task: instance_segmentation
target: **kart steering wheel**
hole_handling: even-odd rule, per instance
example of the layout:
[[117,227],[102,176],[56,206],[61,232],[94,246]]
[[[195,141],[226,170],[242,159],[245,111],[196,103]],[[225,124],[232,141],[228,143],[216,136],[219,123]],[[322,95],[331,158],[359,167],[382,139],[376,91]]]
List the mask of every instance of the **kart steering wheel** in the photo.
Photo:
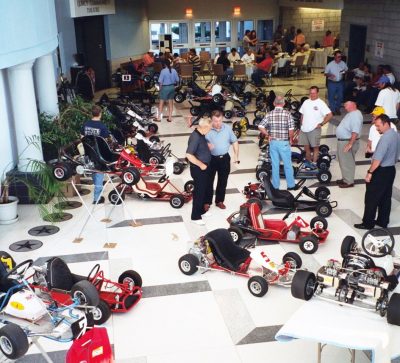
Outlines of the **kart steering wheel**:
[[96,264],[91,270],[88,275],[87,278],[88,281],[91,282],[92,282],[93,278],[97,275],[100,269],[100,264]]
[[362,248],[366,254],[372,257],[383,257],[391,253],[394,247],[395,241],[393,235],[389,230],[382,228],[375,228],[370,230],[365,233],[362,239]]
[[[23,277],[28,269],[33,265],[33,260],[31,259],[27,260],[26,260],[18,264],[7,273],[2,279],[6,279],[10,277],[11,275],[18,274],[18,276]],[[26,265],[28,266],[24,267],[23,271],[19,272],[17,271],[23,266],[24,266]]]

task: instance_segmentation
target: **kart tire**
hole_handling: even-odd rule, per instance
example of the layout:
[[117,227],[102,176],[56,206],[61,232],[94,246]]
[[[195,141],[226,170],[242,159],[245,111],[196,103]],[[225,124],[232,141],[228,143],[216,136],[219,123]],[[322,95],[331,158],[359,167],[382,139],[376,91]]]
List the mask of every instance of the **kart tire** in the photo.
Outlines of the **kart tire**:
[[297,253],[293,252],[289,252],[285,254],[282,259],[283,264],[285,264],[287,262],[291,262],[293,266],[292,267],[292,268],[297,269],[301,268],[302,264],[302,260],[300,256]]
[[6,259],[10,258],[11,260],[11,269],[15,267],[16,266],[16,262],[15,261],[11,255],[5,251],[0,251],[0,257],[4,259]]
[[256,203],[258,206],[260,210],[261,212],[263,208],[263,204],[261,200],[262,199],[260,199],[256,197],[252,197],[248,199],[247,203]]
[[222,94],[214,94],[216,95],[212,96],[212,99],[215,104],[220,105],[223,103],[223,98]]
[[150,155],[149,160],[149,164],[154,165],[152,166],[162,164],[163,160],[163,159],[158,153],[154,153]]
[[309,99],[309,98],[305,96],[301,98],[300,101],[300,105],[302,105],[305,101]]
[[175,162],[173,165],[173,173],[176,175],[180,175],[184,171],[184,167],[185,168],[183,163],[179,162]]
[[328,217],[331,215],[332,211],[332,207],[329,202],[325,201],[320,201],[316,206],[316,212],[318,216],[323,217]]
[[152,79],[150,75],[146,75],[143,77],[143,81],[146,83],[149,83]]
[[254,127],[258,127],[260,124],[262,120],[262,118],[255,117],[253,121],[253,125]]
[[317,161],[317,165],[318,169],[323,170],[329,170],[330,166],[330,161],[324,158],[319,158]]
[[23,329],[19,326],[13,323],[9,323],[0,328],[0,349],[3,354],[9,359],[15,360],[25,355],[29,348],[29,342],[26,334]]
[[137,168],[131,167],[123,171],[121,178],[124,184],[131,186],[136,184],[139,182],[140,178],[140,173]]
[[329,154],[329,150],[330,150],[329,146],[325,144],[323,144],[319,146],[319,152],[322,154]]
[[318,239],[313,235],[309,235],[311,236],[307,236],[301,237],[299,245],[301,251],[306,254],[311,254],[315,253],[318,249]]
[[241,229],[235,226],[230,226],[228,229],[229,232],[231,236],[234,243],[234,244],[238,245],[242,239],[243,237],[243,233]]
[[327,220],[323,217],[322,216],[318,216],[313,218],[312,218],[310,222],[310,228],[314,230],[314,229],[321,230],[325,230],[328,228],[328,224]]
[[258,110],[254,111],[254,117],[262,120],[265,117],[266,113],[265,111],[261,110]]
[[398,293],[393,293],[389,301],[387,309],[387,321],[389,324],[396,325],[400,325],[400,294]]
[[259,297],[263,297],[268,291],[268,282],[261,276],[252,276],[248,281],[248,288],[250,292],[253,296]]
[[302,270],[298,270],[293,277],[291,288],[291,292],[293,297],[303,300],[307,301],[313,298],[316,281],[316,277],[314,273],[308,271]]
[[181,92],[177,92],[174,96],[174,101],[177,103],[183,103],[185,99],[185,95]]
[[103,324],[110,318],[111,314],[111,310],[109,306],[104,300],[100,300],[99,304],[95,307],[92,311],[94,322],[95,325],[101,325]]
[[125,199],[125,193],[120,194],[120,197],[115,190],[112,190],[108,195],[108,200],[109,200],[111,204],[116,205],[120,205]]
[[263,176],[265,176],[269,177],[270,175],[270,170],[267,168],[263,166],[264,167],[260,167],[257,171],[256,169],[256,176],[257,180],[262,181]]
[[224,111],[224,118],[229,119],[231,119],[233,116],[233,112],[230,110],[226,110],[228,111]]
[[119,284],[129,283],[131,289],[133,286],[142,287],[142,279],[139,273],[133,270],[126,270],[119,276],[118,281]]
[[348,236],[345,236],[341,244],[341,254],[342,258],[345,258],[353,249],[353,248],[357,246],[357,244],[354,236]]
[[158,125],[154,123],[152,123],[148,125],[148,131],[153,134],[157,133],[158,129]]
[[68,179],[72,176],[72,171],[70,165],[65,163],[58,163],[54,165],[53,168],[52,172],[54,177],[59,181],[64,181]]
[[178,209],[182,207],[185,203],[185,199],[182,195],[178,194],[175,194],[171,196],[169,201],[171,206],[176,209]]
[[187,181],[184,185],[184,191],[188,193],[193,193],[195,187],[194,182],[193,180],[191,180]]
[[192,106],[190,109],[190,114],[193,116],[198,116],[200,113],[200,108],[197,106]]
[[160,138],[157,136],[153,135],[149,137],[149,141],[152,142],[156,142],[156,143],[160,142]]
[[263,93],[261,93],[257,95],[256,99],[256,103],[260,102],[260,101],[264,103],[267,101],[267,96]]
[[317,177],[319,181],[319,182],[324,183],[328,183],[330,182],[332,177],[331,173],[327,170],[322,170],[318,173]]
[[250,92],[245,92],[243,98],[243,103],[247,105],[251,103],[252,99],[252,93]]
[[316,199],[319,201],[323,201],[327,200],[330,195],[330,191],[327,187],[321,186],[322,187],[318,187],[315,192]]
[[180,271],[186,275],[193,275],[198,269],[198,265],[200,264],[199,260],[195,255],[191,254],[186,254],[179,259],[178,264]]
[[82,305],[97,306],[100,300],[98,291],[94,285],[87,280],[81,280],[76,283],[72,286],[70,294],[72,298],[77,298],[81,302],[78,304]]
[[242,133],[240,128],[238,127],[233,127],[233,129],[232,129],[234,134],[237,138],[238,139],[240,138]]

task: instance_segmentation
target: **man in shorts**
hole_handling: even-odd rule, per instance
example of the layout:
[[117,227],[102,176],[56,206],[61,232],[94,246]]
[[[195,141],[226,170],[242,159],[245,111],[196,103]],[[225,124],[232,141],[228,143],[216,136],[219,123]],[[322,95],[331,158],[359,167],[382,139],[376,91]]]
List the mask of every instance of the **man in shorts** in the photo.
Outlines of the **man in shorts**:
[[305,167],[312,170],[317,168],[316,163],[318,158],[321,133],[321,127],[327,123],[333,116],[331,111],[324,101],[319,98],[319,88],[316,86],[311,86],[309,92],[309,98],[302,105],[299,111],[302,115],[301,120],[301,129],[299,137],[299,145],[303,145],[305,150],[306,156]]

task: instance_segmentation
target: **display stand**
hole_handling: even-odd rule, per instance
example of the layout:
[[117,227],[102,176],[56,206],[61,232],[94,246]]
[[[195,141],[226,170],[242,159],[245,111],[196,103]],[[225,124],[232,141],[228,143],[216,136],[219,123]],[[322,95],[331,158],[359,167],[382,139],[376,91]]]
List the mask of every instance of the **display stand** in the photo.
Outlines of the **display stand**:
[[322,353],[324,345],[332,345],[349,349],[351,353],[351,357],[350,362],[355,363],[355,350],[372,351],[371,361],[374,363],[390,363],[391,360],[400,356],[400,327],[388,324],[385,317],[381,317],[377,312],[353,308],[354,307],[340,305],[333,302],[324,301],[315,297],[311,300],[303,304],[283,326],[278,332],[275,337],[278,341],[286,342],[296,339],[304,339],[314,341],[318,343],[317,358],[319,363],[323,361]]
[[[78,189],[73,179],[72,178],[71,184],[80,200],[87,211],[88,215],[79,233],[78,237],[75,238],[74,242],[80,242],[83,240],[82,235],[85,228],[91,217],[94,221],[98,222],[98,220],[94,217],[93,213],[95,209],[98,204],[98,199],[91,209],[83,199],[81,194]],[[104,182],[99,198],[99,200],[107,185],[111,184],[112,188],[117,194],[119,199],[125,210],[128,214],[131,220],[131,226],[137,227],[142,225],[136,221],[132,216],[128,209],[122,197],[122,195],[126,187],[125,184],[120,192],[117,188],[113,182],[111,176],[107,173],[103,173],[107,178],[105,184]],[[99,222],[107,223],[111,222],[111,215],[114,210],[116,205],[113,205],[111,210],[106,217]]]

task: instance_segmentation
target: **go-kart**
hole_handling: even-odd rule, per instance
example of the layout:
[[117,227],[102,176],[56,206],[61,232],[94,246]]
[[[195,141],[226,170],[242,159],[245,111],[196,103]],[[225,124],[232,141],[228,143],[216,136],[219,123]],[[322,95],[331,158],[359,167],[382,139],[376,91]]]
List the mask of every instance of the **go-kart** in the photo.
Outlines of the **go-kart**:
[[195,97],[203,97],[207,96],[207,92],[203,89],[194,81],[189,81],[185,88],[183,84],[175,88],[175,93],[174,98],[175,102],[180,103],[184,102],[186,100],[190,100],[194,98]]
[[251,294],[257,297],[262,297],[267,293],[269,284],[275,284],[283,286],[290,286],[293,274],[302,265],[302,261],[299,255],[293,252],[286,253],[283,257],[281,264],[276,264],[270,260],[264,251],[254,251],[250,253],[248,250],[238,246],[233,242],[230,232],[225,229],[217,229],[208,233],[195,242],[188,254],[186,254],[179,259],[178,265],[182,273],[188,275],[192,275],[199,269],[206,271],[222,271],[248,278],[248,288]]
[[69,342],[84,335],[90,320],[83,311],[76,309],[81,303],[78,293],[79,289],[75,290],[74,299],[69,299],[70,303],[60,307],[52,300],[42,300],[31,290],[28,283],[24,278],[25,273],[33,265],[33,260],[26,260],[17,265],[6,252],[1,251],[0,278],[0,350],[8,359],[17,359],[23,356],[28,350],[30,345],[28,339],[34,339],[42,337],[61,342]]
[[229,230],[235,243],[239,243],[245,233],[256,235],[259,244],[260,240],[298,243],[301,251],[307,254],[311,254],[317,251],[320,243],[324,243],[329,233],[327,229],[328,224],[325,218],[317,216],[312,219],[309,224],[298,215],[289,225],[285,221],[291,212],[289,211],[283,219],[273,219],[267,218],[261,214],[262,206],[259,202],[249,202],[245,203],[240,206],[240,211],[232,213],[227,220],[230,225]]
[[[140,276],[136,271],[128,270],[122,273],[118,279],[118,283],[105,278],[104,273],[100,268],[100,264],[96,264],[89,273],[87,277],[73,274],[66,263],[59,257],[50,258],[43,266],[33,266],[35,273],[27,279],[32,279],[31,286],[39,296],[48,296],[59,304],[64,305],[70,303],[71,297],[78,298],[83,302],[93,306],[91,310],[96,325],[102,324],[108,320],[112,312],[126,312],[133,308],[139,301],[142,295],[141,285],[142,281]],[[87,289],[77,291],[75,286],[78,284],[80,286],[84,285]]]
[[139,182],[129,185],[125,183],[121,183],[108,194],[108,198],[111,203],[116,205],[121,204],[124,199],[126,194],[134,193],[143,199],[163,201],[168,201],[173,208],[181,208],[186,203],[190,202],[192,199],[192,195],[194,188],[194,182],[190,180],[185,183],[183,192],[175,184],[170,181],[170,178],[175,168],[170,160],[165,164],[165,174],[156,182],[150,182],[144,179],[140,174],[139,170],[131,168],[131,172],[135,174],[133,178]]
[[388,323],[400,326],[400,294],[392,291],[397,287],[400,270],[400,258],[392,255],[395,240],[391,232],[385,229],[372,229],[364,234],[361,245],[357,244],[353,236],[346,236],[342,242],[341,249],[342,263],[334,259],[330,259],[325,266],[321,267],[316,274],[309,271],[298,271],[294,277],[291,292],[294,297],[304,300],[310,300],[313,296],[336,303],[379,312],[382,317],[386,315]]
[[[282,209],[292,211],[315,211],[317,215],[325,218],[331,215],[333,208],[337,207],[337,201],[329,201],[330,191],[327,187],[322,186],[318,187],[313,193],[308,187],[303,186],[300,192],[294,197],[289,191],[276,189],[273,187],[269,176],[263,175],[261,183],[249,183],[244,188],[243,194],[251,201],[259,201],[269,199],[274,207],[278,209]],[[296,185],[296,189],[300,188],[305,183],[306,179],[301,179]],[[299,199],[304,195],[311,199]]]

